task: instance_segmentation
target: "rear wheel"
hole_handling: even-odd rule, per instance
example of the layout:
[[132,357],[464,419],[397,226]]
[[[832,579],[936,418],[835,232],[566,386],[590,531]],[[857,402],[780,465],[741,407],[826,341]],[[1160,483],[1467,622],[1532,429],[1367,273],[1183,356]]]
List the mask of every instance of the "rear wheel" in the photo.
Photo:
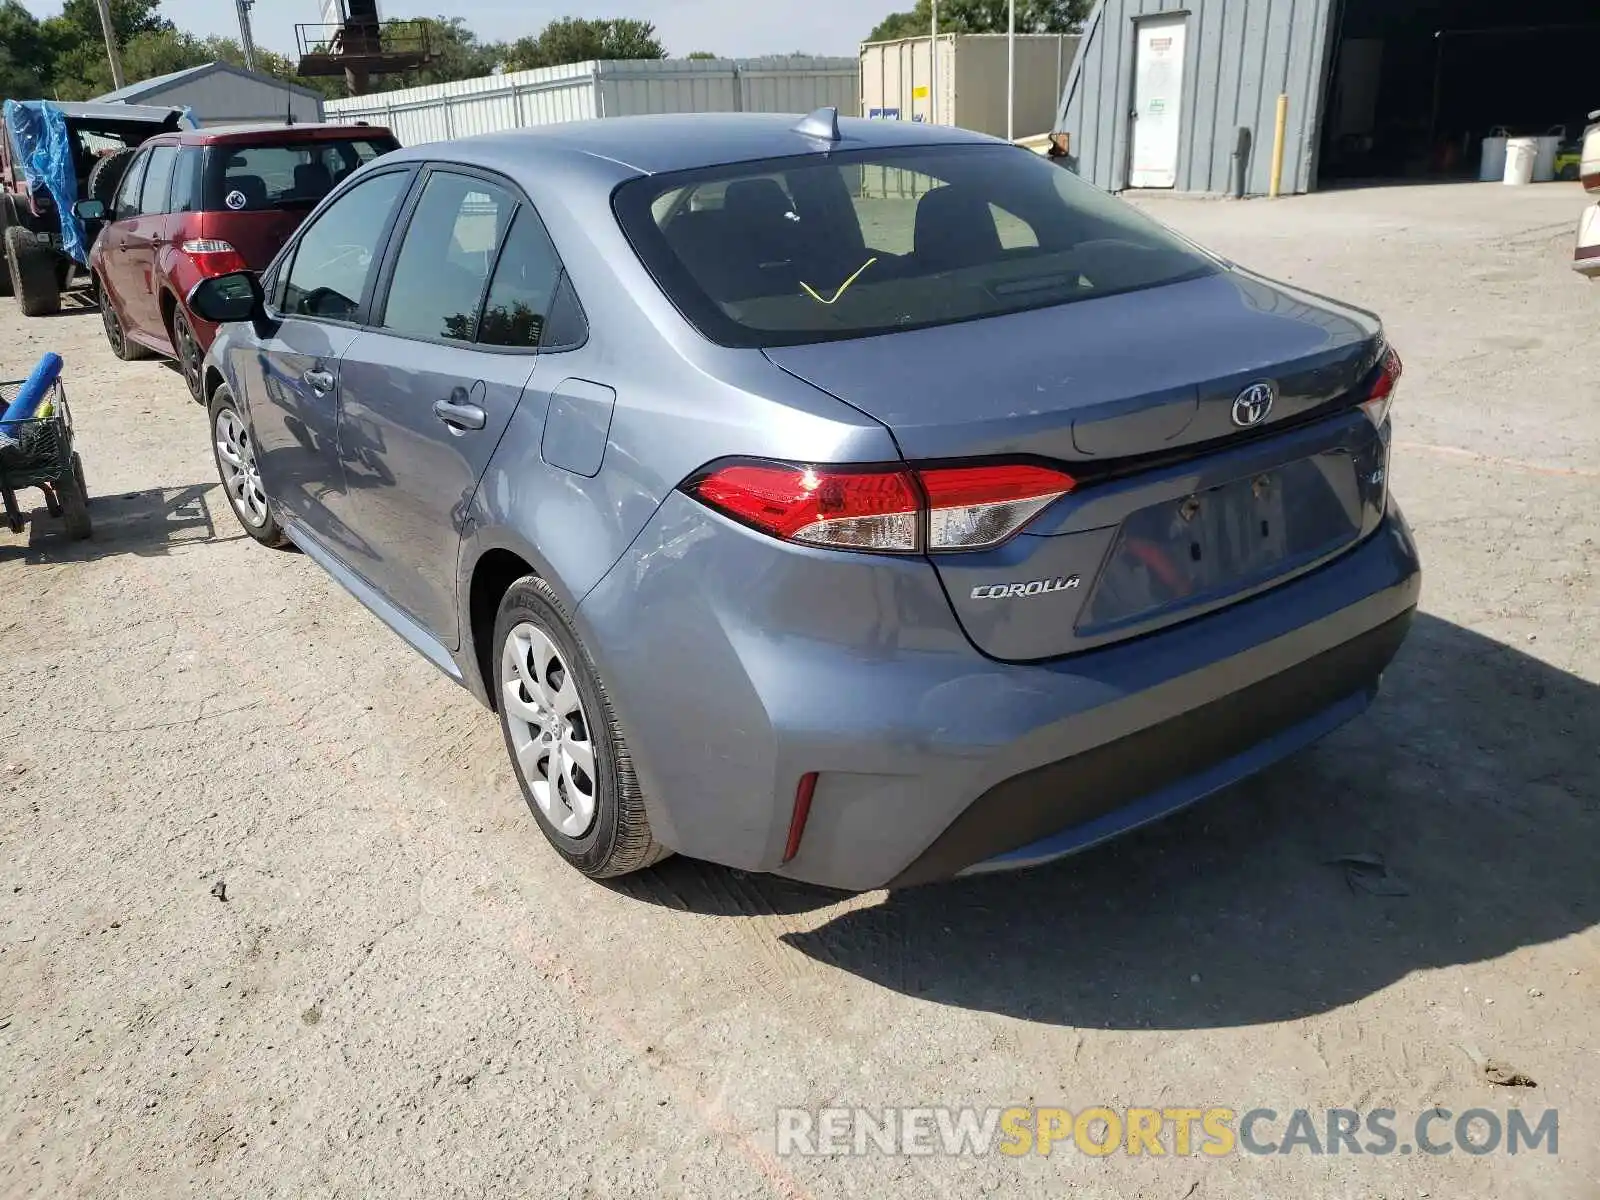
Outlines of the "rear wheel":
[[[0,297],[7,297],[13,295],[13,288],[7,254],[5,254],[3,244],[0,244]],[[12,199],[0,192],[0,239],[3,239],[4,230],[17,221]]]
[[543,580],[529,574],[512,585],[501,600],[495,626],[496,670],[492,682],[506,745],[523,794],[544,835],[567,862],[591,878],[609,878],[649,867],[670,853],[655,842],[624,738],[593,664],[573,632],[560,600]]
[[138,343],[131,341],[126,335],[125,329],[109,290],[97,282],[96,289],[103,326],[107,341],[114,354],[120,359],[131,361],[149,357],[149,351]]
[[209,406],[214,456],[221,480],[233,510],[248,534],[262,544],[273,547],[288,545],[288,539],[277,522],[259,474],[253,437],[227,385],[219,383],[212,395]]
[[9,225],[4,234],[5,255],[14,293],[23,314],[30,317],[50,315],[60,311],[60,287],[57,271],[56,256],[48,243],[20,225]]
[[186,316],[182,308],[175,308],[171,325],[172,339],[176,356],[187,386],[195,400],[202,403],[206,401],[202,373],[203,353]]

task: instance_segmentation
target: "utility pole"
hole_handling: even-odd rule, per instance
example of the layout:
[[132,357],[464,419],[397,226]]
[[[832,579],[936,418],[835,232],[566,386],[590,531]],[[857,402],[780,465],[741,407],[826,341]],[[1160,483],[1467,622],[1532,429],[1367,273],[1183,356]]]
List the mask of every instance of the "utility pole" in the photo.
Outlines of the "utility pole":
[[98,8],[103,30],[111,70],[114,89],[120,89],[126,86],[110,8],[110,0],[98,0]]
[[1008,8],[1007,77],[1007,140],[1014,140],[1014,104],[1015,88],[1014,84],[1015,64],[1015,0],[1009,0]]
[[255,50],[249,12],[255,0],[236,0],[236,4],[241,36],[241,46],[245,60],[245,68],[252,71],[256,70]]
[[929,99],[929,123],[937,123],[938,112],[937,105],[937,63],[938,51],[937,47],[938,27],[938,0],[931,0],[931,23],[929,43],[930,55]]

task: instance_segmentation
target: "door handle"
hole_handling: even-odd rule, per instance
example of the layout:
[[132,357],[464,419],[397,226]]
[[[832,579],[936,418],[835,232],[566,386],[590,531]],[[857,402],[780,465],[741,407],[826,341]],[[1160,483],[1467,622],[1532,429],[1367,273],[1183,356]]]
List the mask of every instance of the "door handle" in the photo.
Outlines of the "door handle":
[[313,391],[319,394],[325,394],[333,389],[335,380],[330,372],[314,369],[304,372],[301,378]]
[[482,430],[486,423],[486,414],[481,407],[468,403],[460,403],[446,399],[441,399],[434,402],[432,409],[438,419],[455,430]]

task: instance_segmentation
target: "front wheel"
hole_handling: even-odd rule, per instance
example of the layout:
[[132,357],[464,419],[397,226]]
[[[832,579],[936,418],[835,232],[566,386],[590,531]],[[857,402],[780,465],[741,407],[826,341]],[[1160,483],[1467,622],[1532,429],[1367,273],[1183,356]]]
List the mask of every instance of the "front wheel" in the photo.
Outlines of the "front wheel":
[[529,574],[512,585],[501,600],[495,626],[495,700],[512,765],[527,802],[545,837],[567,862],[592,879],[613,877],[652,866],[670,852],[655,842],[625,741],[595,668],[573,632],[559,598],[543,580]]
[[283,547],[289,540],[277,522],[259,474],[253,436],[226,384],[219,384],[212,395],[209,407],[214,456],[222,483],[234,512],[247,533],[258,542],[271,547]]

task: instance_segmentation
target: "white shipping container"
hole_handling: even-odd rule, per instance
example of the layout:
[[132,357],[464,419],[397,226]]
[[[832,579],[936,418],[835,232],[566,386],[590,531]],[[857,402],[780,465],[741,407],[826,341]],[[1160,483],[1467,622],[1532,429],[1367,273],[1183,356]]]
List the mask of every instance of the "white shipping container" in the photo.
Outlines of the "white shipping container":
[[[1003,34],[948,34],[937,37],[937,55],[931,55],[934,40],[924,37],[862,44],[860,51],[861,110],[865,116],[953,125],[999,137],[1007,137],[1008,38]],[[1019,138],[1052,131],[1066,79],[1081,38],[1074,34],[1018,34],[1015,40],[1014,135]],[[937,74],[930,70],[930,56],[937,65]]]
[[857,62],[851,58],[779,57],[741,60],[612,60],[562,65],[340,99],[325,104],[326,120],[345,123],[359,121],[388,126],[406,146],[507,129],[600,117],[681,112],[807,112],[830,104],[843,115],[857,115],[860,93]]

